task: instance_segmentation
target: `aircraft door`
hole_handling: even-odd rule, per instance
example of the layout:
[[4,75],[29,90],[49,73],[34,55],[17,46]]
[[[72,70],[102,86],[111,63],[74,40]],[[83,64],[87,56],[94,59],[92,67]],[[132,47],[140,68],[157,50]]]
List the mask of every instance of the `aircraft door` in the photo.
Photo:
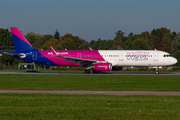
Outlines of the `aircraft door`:
[[122,53],[120,54],[119,55],[119,61],[123,61],[124,59],[124,54]]
[[81,58],[81,53],[77,53],[77,57],[80,58]]
[[37,51],[34,51],[32,55],[32,59],[35,60],[37,60]]
[[153,60],[156,61],[158,61],[158,52],[154,52]]

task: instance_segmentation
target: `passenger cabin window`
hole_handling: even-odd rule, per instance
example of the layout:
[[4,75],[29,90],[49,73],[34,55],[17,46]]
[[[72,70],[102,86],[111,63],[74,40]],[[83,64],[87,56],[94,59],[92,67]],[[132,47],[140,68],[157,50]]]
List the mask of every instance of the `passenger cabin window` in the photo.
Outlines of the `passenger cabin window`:
[[171,57],[171,55],[164,55],[164,57]]

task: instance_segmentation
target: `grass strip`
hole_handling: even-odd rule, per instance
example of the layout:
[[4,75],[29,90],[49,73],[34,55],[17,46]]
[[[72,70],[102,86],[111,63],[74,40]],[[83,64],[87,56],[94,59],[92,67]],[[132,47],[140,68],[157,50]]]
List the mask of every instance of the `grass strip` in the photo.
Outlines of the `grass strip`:
[[25,119],[44,119],[42,120],[51,119],[91,119],[95,120],[104,119],[123,119],[121,120],[128,119],[157,119],[155,120],[162,119],[164,120],[169,119],[180,119],[180,96],[125,96],[91,95],[67,95],[45,94],[0,94],[0,119],[16,119],[20,120]]
[[157,75],[144,75],[140,76],[134,75],[33,75],[35,74],[31,75],[30,74],[26,75],[21,75],[4,74],[0,75],[0,89],[29,89],[34,90],[32,89],[47,90],[123,90],[123,91],[127,90],[132,91],[136,90],[141,91],[180,91],[180,76],[174,75],[163,76]]

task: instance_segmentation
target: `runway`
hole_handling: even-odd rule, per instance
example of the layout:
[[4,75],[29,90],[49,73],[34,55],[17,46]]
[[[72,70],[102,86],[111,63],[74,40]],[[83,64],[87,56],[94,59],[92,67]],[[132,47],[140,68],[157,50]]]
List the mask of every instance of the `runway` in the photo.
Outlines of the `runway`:
[[[125,71],[121,72],[113,72],[115,71],[111,72],[100,72],[95,74],[91,73],[92,74],[86,74],[82,71],[0,71],[0,74],[70,74],[85,75],[156,75],[155,72],[123,72]],[[157,75],[180,75],[180,72],[161,72]]]
[[150,95],[167,96],[180,96],[180,91],[96,91],[80,90],[0,90],[0,93],[28,93],[45,94],[74,94],[83,95],[87,94],[102,95]]

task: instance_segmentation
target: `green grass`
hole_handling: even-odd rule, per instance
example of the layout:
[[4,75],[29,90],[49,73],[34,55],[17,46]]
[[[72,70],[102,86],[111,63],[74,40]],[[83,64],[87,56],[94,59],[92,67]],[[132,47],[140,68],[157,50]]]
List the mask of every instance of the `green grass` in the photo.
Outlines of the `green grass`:
[[[6,120],[13,119],[23,120],[32,119],[44,120],[55,119],[69,119],[86,119],[99,120],[110,119],[108,120],[117,119],[127,119],[131,120],[138,119],[147,119],[152,120],[157,119],[161,120],[176,119],[180,119],[180,96],[125,96],[103,95],[69,95],[47,94],[0,94],[0,119]],[[140,90],[173,91],[180,91],[180,76],[176,76],[146,75],[142,76],[136,75],[14,75],[8,74],[10,75],[0,75],[0,89],[42,89],[65,90]]]
[[15,75],[9,74],[3,75],[4,74],[0,75],[0,89],[39,89],[60,90],[134,90],[145,91],[143,90],[150,91],[180,91],[180,76],[176,75],[168,75],[164,76],[158,75],[146,75],[142,76],[136,75],[28,75]]
[[180,119],[180,96],[121,96],[99,95],[68,95],[46,94],[0,94],[0,119],[8,119],[6,120],[14,119],[19,119],[17,120],[25,119],[23,120],[32,119],[39,119],[43,120],[47,119],[49,120],[56,119],[60,120],[61,119],[81,119],[85,120],[86,119],[98,120],[111,119],[109,120],[116,119],[123,119],[121,120],[128,119],[148,119],[152,120],[157,119],[164,119],[162,120],[171,119]]

